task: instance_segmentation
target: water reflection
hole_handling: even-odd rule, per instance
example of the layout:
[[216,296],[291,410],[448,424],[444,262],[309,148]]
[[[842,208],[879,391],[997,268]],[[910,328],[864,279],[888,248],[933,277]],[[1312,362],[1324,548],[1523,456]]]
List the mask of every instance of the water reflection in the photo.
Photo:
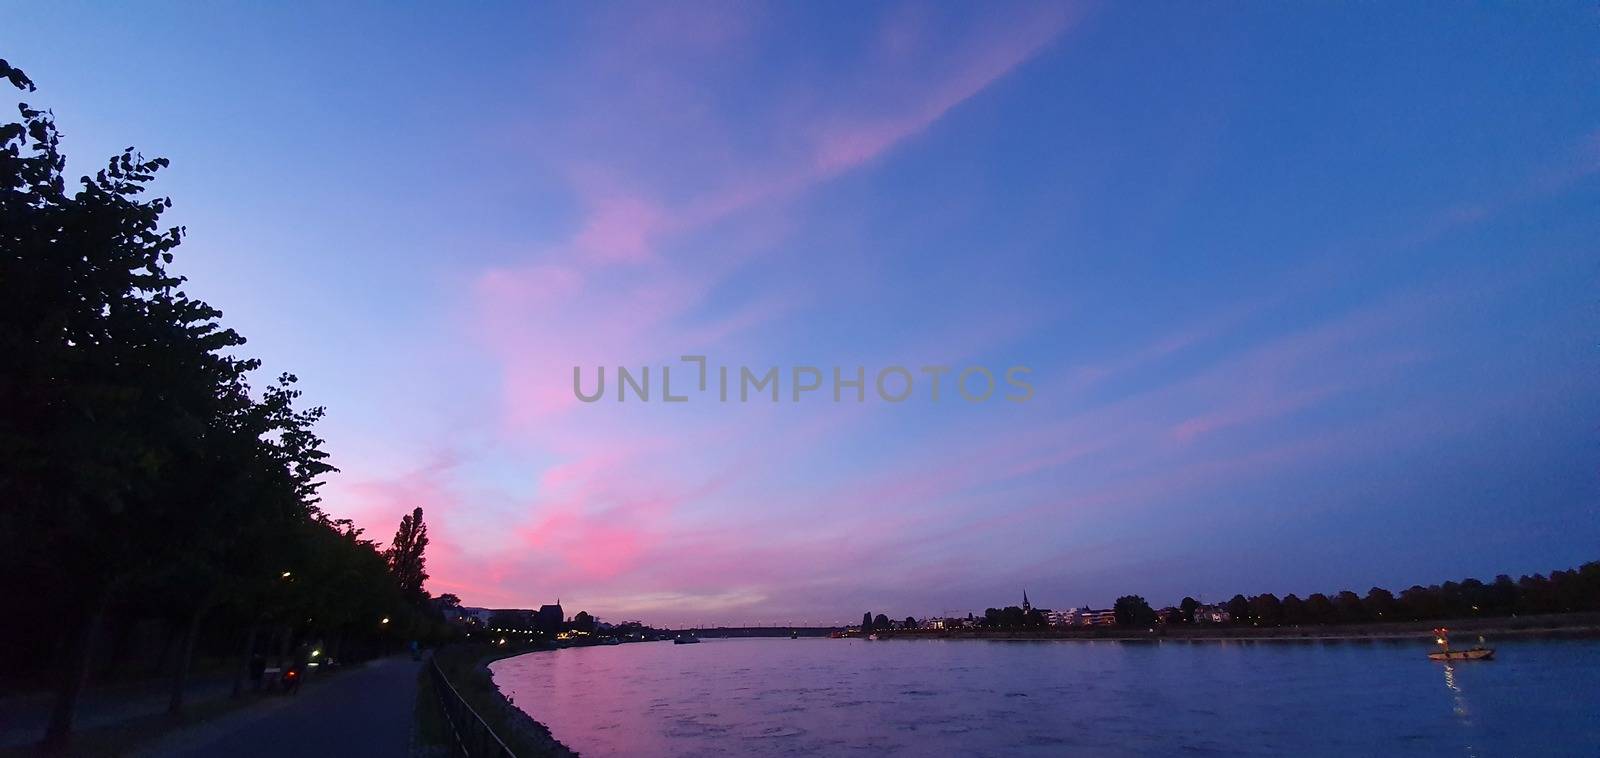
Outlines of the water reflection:
[[[1473,725],[1466,698],[1462,689],[1458,682],[1454,665],[1448,662],[1443,663],[1445,685],[1452,701],[1452,711],[1464,734],[1470,736]],[[1468,743],[1463,746],[1468,756],[1477,756],[1478,752],[1474,748],[1472,744]]]

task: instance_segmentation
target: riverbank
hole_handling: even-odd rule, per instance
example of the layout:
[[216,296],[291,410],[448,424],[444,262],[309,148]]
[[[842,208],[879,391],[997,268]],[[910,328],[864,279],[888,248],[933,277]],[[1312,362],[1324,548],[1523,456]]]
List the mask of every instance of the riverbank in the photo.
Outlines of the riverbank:
[[1035,641],[1060,640],[1103,641],[1292,642],[1383,640],[1415,640],[1432,641],[1434,628],[1445,627],[1461,640],[1477,636],[1501,638],[1555,636],[1600,637],[1600,612],[1515,617],[1396,622],[1360,624],[1273,627],[1204,625],[1159,626],[1143,629],[1120,627],[1056,628],[1008,630],[992,629],[921,629],[878,632],[880,639],[969,639]]
[[[560,649],[558,645],[454,645],[435,652],[434,660],[459,693],[503,742],[518,755],[527,758],[566,758],[578,754],[553,737],[548,727],[531,717],[501,692],[495,684],[488,666],[495,661],[528,653]],[[412,752],[413,756],[432,755],[451,755],[449,729],[438,710],[437,695],[425,669],[420,676],[417,710],[417,743]]]

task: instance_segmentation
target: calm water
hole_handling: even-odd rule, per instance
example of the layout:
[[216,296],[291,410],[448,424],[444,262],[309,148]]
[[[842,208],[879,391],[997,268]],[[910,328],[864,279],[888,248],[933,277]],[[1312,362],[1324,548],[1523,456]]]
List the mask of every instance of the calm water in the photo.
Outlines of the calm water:
[[1424,644],[1404,642],[1262,643],[1166,643],[760,639],[708,640],[699,645],[647,643],[534,653],[493,663],[494,680],[520,707],[551,728],[556,737],[586,756],[879,754],[1090,755],[1271,754],[1600,756],[1600,640],[1498,641],[1496,661],[1447,665],[1426,661]]

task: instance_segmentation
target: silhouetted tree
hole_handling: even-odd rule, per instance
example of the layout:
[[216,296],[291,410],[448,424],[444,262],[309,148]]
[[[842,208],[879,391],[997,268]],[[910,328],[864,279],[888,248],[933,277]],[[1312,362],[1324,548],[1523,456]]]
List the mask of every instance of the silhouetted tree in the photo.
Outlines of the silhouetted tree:
[[864,612],[862,623],[862,634],[869,633],[873,630],[873,620],[871,611]]
[[1372,586],[1362,603],[1365,613],[1374,620],[1381,621],[1395,620],[1397,616],[1398,606],[1392,593],[1385,589]]
[[[1515,613],[1519,594],[1517,584],[1508,575],[1500,574],[1495,579],[1489,589],[1489,607],[1495,615],[1509,615]],[[1584,569],[1600,564],[1585,564]]]
[[1519,596],[1517,607],[1519,613],[1552,613],[1558,608],[1558,597],[1549,579],[1540,574],[1521,577],[1518,582]]
[[1117,624],[1125,626],[1148,626],[1155,623],[1156,615],[1153,609],[1143,597],[1136,595],[1120,596],[1115,602],[1112,609],[1115,615]]
[[[221,313],[179,289],[184,280],[167,270],[184,231],[159,226],[170,200],[139,198],[166,160],[147,159],[130,149],[113,158],[73,194],[67,194],[59,136],[51,115],[20,104],[21,121],[0,126],[0,351],[0,499],[8,504],[0,521],[0,552],[9,581],[25,584],[59,607],[71,640],[47,741],[63,745],[111,597],[154,582],[192,547],[189,530],[166,531],[189,514],[178,494],[192,464],[205,458],[213,420],[237,397],[242,375],[256,364],[227,353],[244,340],[216,322]],[[29,92],[33,83],[20,71],[0,61],[0,77]]]
[[1237,594],[1226,603],[1225,607],[1231,618],[1231,623],[1240,624],[1248,623],[1250,615],[1249,601],[1241,594]]
[[1179,623],[1193,623],[1195,620],[1195,614],[1201,604],[1195,598],[1186,596],[1179,604],[1180,616]]
[[903,628],[908,629],[913,629],[917,628],[917,623],[914,617],[909,616],[905,619]]
[[1251,598],[1249,607],[1252,622],[1260,625],[1273,626],[1281,623],[1282,611],[1281,604],[1277,597],[1269,592]]
[[885,614],[879,613],[873,619],[873,628],[880,630],[888,630],[891,626],[888,618]]
[[1331,600],[1322,593],[1314,593],[1306,599],[1306,615],[1309,622],[1317,624],[1326,624],[1331,623],[1335,620],[1337,612]]
[[425,551],[429,541],[421,507],[416,507],[412,513],[403,517],[391,545],[385,554],[391,571],[403,591],[411,595],[424,597],[423,584],[428,577],[425,568]]
[[1285,624],[1298,625],[1306,622],[1307,618],[1306,604],[1296,595],[1292,593],[1284,597],[1282,604],[1282,617]]
[[575,630],[586,632],[594,632],[596,625],[595,619],[586,611],[580,611],[574,616],[572,625]]
[[[298,410],[290,374],[256,396],[246,378],[259,362],[236,355],[244,339],[220,323],[221,312],[186,293],[183,278],[169,270],[184,230],[160,225],[170,200],[141,197],[166,162],[127,149],[68,193],[58,131],[50,114],[22,104],[18,122],[0,124],[0,504],[0,574],[23,593],[23,606],[60,622],[60,681],[46,736],[52,747],[65,745],[103,621],[119,597],[127,614],[155,613],[176,623],[170,710],[181,710],[188,663],[205,619],[218,612],[239,623],[247,660],[264,625],[284,652],[295,638],[373,640],[392,634],[426,631],[376,547],[347,522],[330,520],[317,506],[321,477],[333,471],[313,429],[323,409]],[[26,92],[34,89],[28,76],[0,60],[0,76]],[[12,661],[32,660],[40,650],[7,645]],[[421,561],[410,586],[421,597]]]
[[1398,612],[1413,620],[1442,618],[1445,614],[1442,599],[1435,588],[1426,588],[1419,585],[1415,585],[1402,591],[1397,601]]
[[1340,622],[1348,623],[1366,620],[1366,615],[1361,598],[1352,591],[1347,590],[1339,592],[1333,601],[1336,619]]

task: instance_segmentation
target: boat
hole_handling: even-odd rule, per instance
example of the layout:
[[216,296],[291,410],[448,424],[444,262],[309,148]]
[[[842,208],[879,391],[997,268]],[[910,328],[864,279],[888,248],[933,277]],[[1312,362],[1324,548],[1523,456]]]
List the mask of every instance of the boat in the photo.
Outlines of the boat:
[[677,635],[674,639],[674,644],[696,644],[702,641],[698,637],[691,633]]
[[866,639],[870,641],[876,641],[880,640],[879,634],[874,633],[867,635]]
[[1441,645],[1441,650],[1428,653],[1428,659],[1435,661],[1467,661],[1492,659],[1495,650],[1480,645],[1473,648],[1461,650],[1453,650],[1449,648],[1448,629],[1444,628],[1438,628],[1434,630],[1436,644]]
[[791,633],[791,639],[798,639],[798,632],[792,630]]

